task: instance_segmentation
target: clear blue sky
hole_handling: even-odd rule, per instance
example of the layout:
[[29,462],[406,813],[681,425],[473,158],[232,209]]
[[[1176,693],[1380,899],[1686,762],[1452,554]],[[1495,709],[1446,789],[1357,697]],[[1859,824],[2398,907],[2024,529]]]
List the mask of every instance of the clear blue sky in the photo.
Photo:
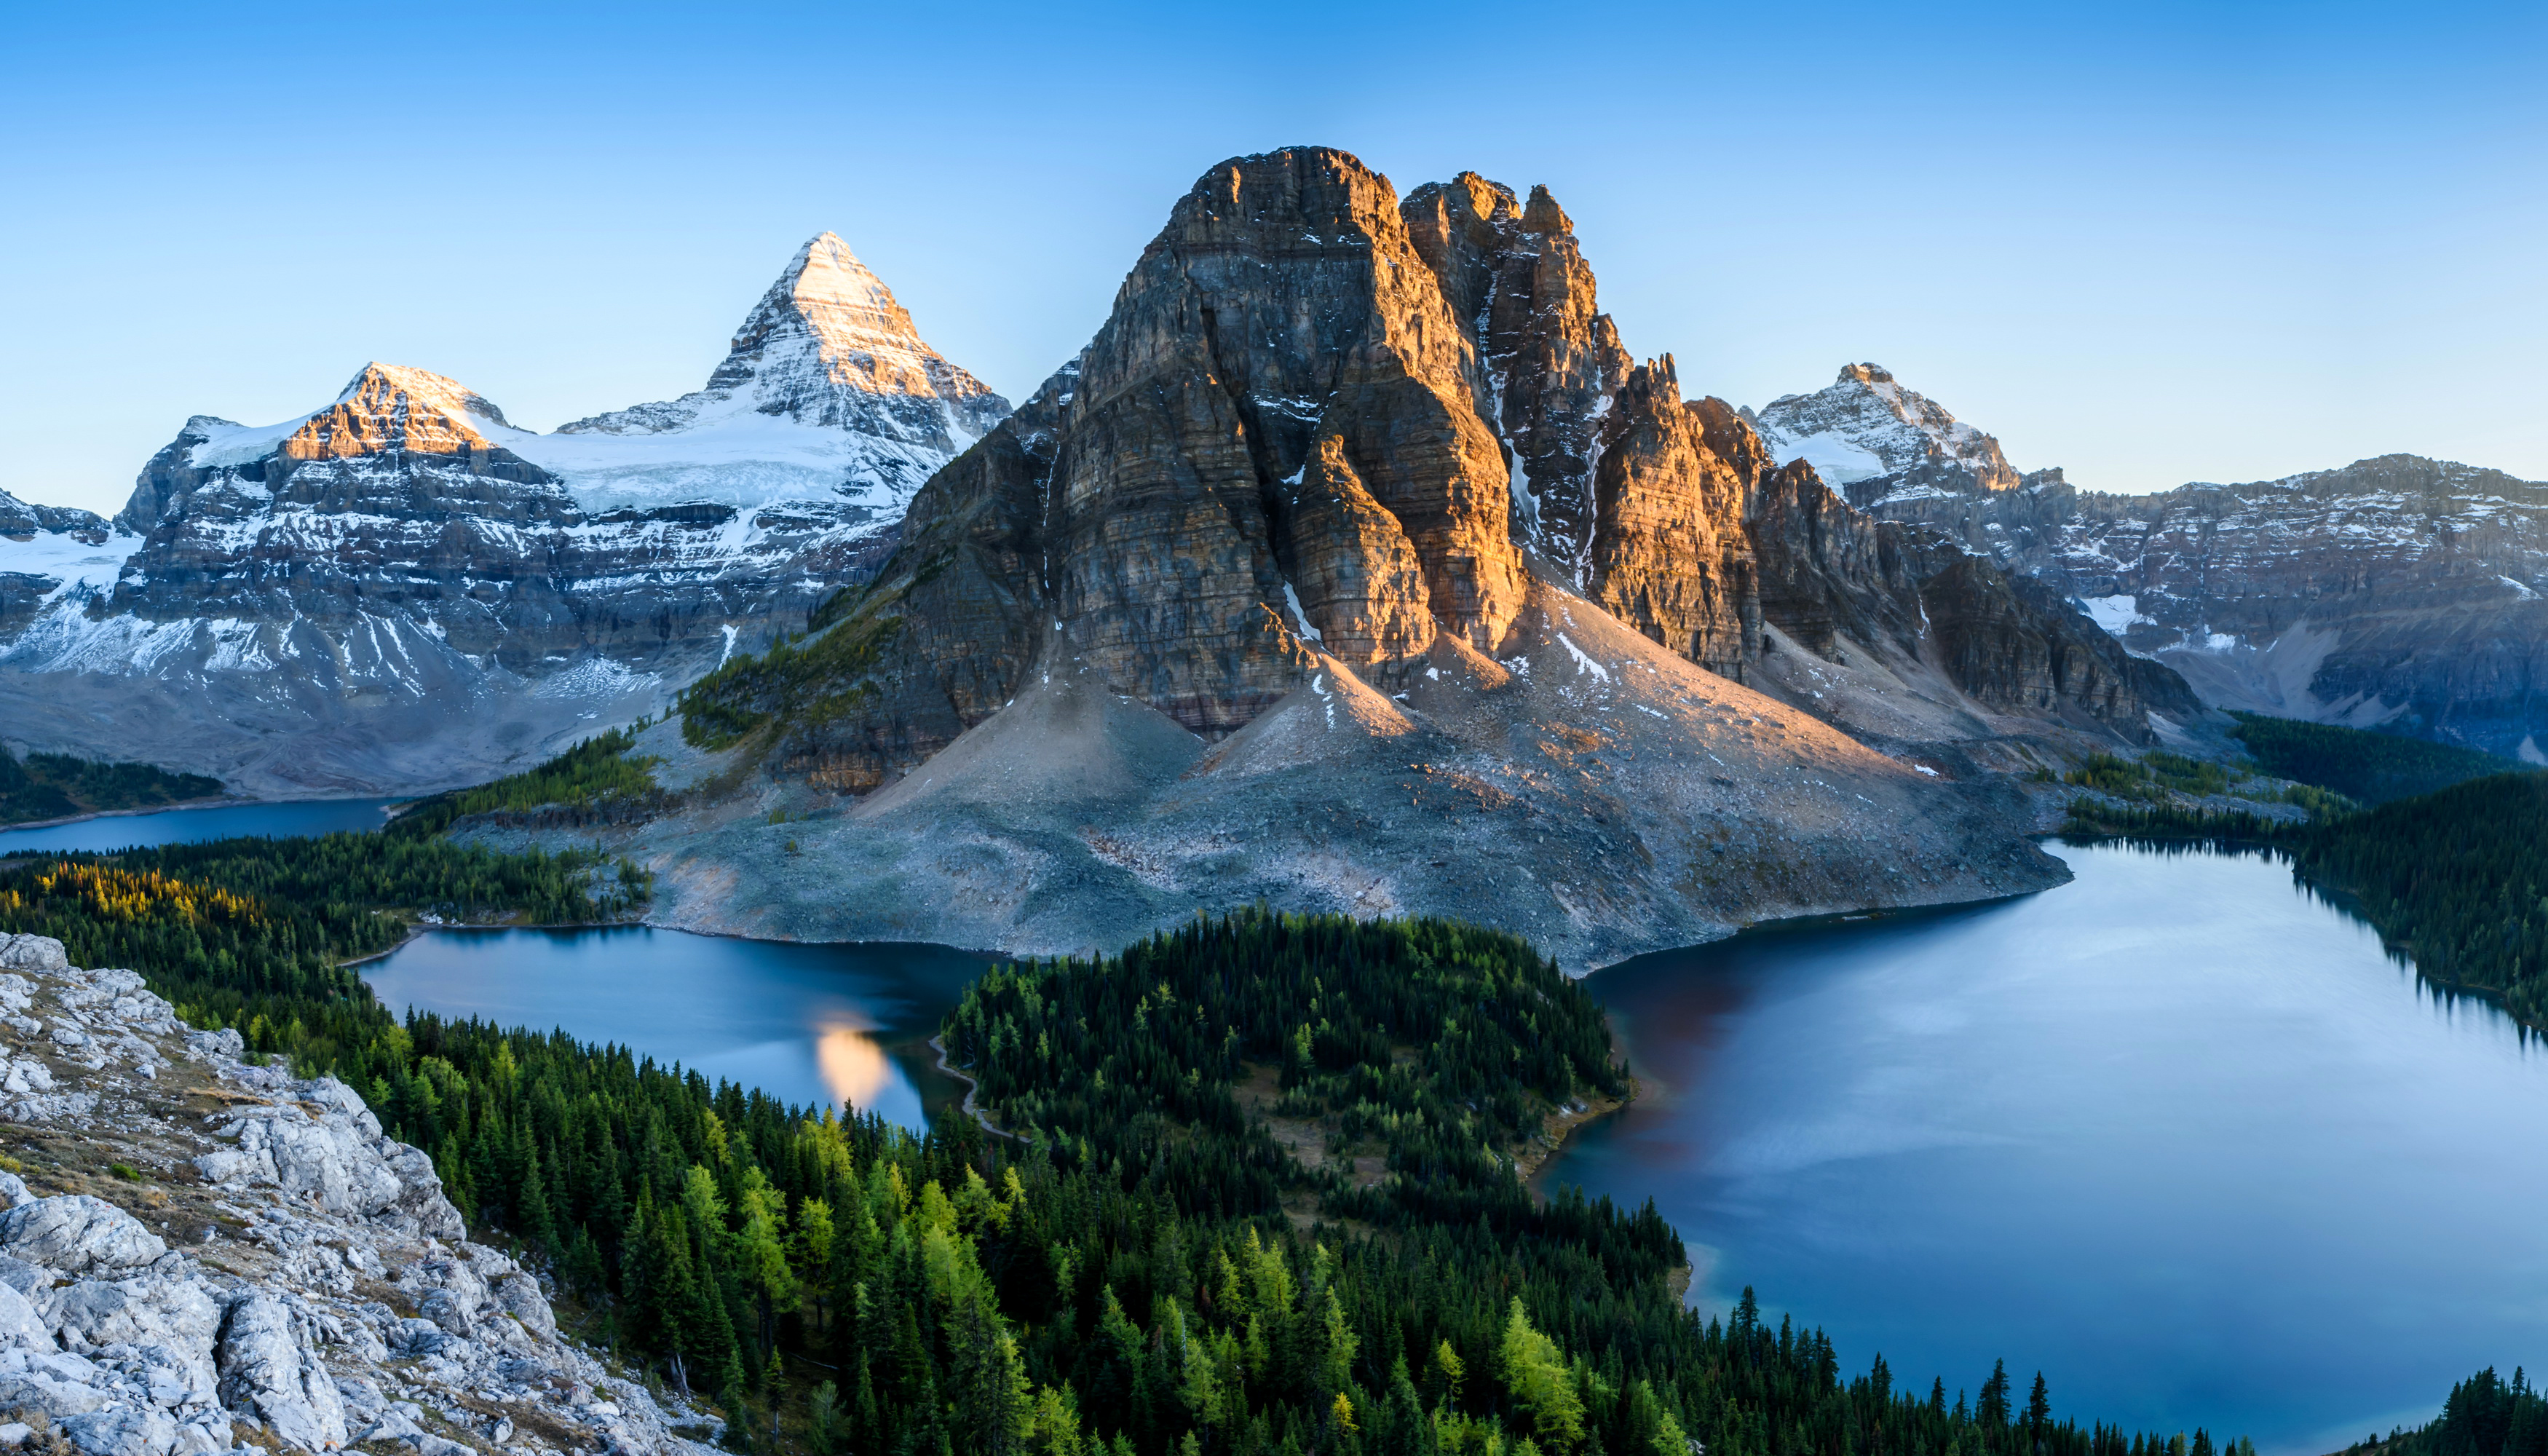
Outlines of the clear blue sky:
[[2263,478],[2402,449],[2548,477],[2548,411],[2539,407],[2548,187],[2548,6],[2270,6],[997,5],[964,6],[397,7],[8,7],[0,24],[0,487],[31,500],[116,509],[140,464],[194,411],[264,423],[318,407],[369,358],[450,373],[535,427],[698,387],[749,305],[806,235],[835,228],[888,281],[946,354],[1018,397],[1085,340],[1174,197],[1219,158],[1296,141],[1343,145],[1407,188],[1469,166],[1517,187],[1545,182],[1569,210],[1631,350],[1677,353],[1685,390],[1752,404],[1825,384],[1845,361],[1873,360],[2002,439],[2015,463],[2116,491]]

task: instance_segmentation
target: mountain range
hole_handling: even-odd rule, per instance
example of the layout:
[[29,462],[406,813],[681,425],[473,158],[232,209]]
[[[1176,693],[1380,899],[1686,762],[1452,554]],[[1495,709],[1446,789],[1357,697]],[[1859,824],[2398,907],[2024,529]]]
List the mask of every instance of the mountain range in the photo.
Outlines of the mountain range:
[[828,232],[803,246],[749,316],[701,392],[573,422],[548,435],[512,427],[498,407],[455,381],[417,369],[370,363],[325,407],[270,426],[197,415],[142,469],[130,501],[113,519],[0,498],[0,719],[18,744],[187,766],[265,795],[400,791],[483,779],[584,734],[658,708],[691,677],[801,623],[814,603],[874,566],[919,484],[1008,413],[1006,402],[928,346],[888,290]]
[[[532,433],[454,380],[373,363],[327,407],[267,427],[197,416],[148,464],[115,519],[0,499],[0,699],[14,744],[162,762],[267,795],[418,790],[487,778],[603,727],[649,719],[634,748],[666,791],[602,827],[662,873],[661,916],[682,925],[802,938],[903,938],[1037,951],[1110,946],[1208,906],[1253,902],[1484,917],[1587,961],[1704,939],[1760,918],[2008,894],[2057,879],[2027,781],[2096,749],[2185,742],[2220,704],[2398,727],[2534,754],[2526,707],[2538,486],[2406,456],[2267,485],[2111,498],[2009,465],[1997,441],[1868,364],[1755,410],[1684,392],[1673,358],[1628,355],[1563,208],[1469,173],[1401,194],[1346,152],[1304,146],[1221,163],[1176,202],[1092,340],[1016,410],[929,347],[886,288],[829,233],[797,252],[700,392]],[[512,814],[474,826],[489,836],[559,837],[563,823]]]
[[1872,365],[1854,364],[1822,392],[1779,399],[1750,416],[1780,460],[1811,462],[1861,508],[1882,519],[1924,526],[2079,603],[2135,653],[2175,668],[2210,705],[2409,734],[2540,763],[2548,715],[2548,486],[2496,471],[2400,453],[2259,483],[2194,484],[2156,495],[2125,496],[2075,489],[2057,468],[2021,474],[2007,465],[1998,444]]

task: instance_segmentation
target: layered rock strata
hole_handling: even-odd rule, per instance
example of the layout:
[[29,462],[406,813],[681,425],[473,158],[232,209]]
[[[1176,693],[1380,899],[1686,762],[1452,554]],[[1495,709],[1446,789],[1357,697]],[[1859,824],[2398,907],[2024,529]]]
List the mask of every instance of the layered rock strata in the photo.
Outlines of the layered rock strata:
[[[2132,663],[2059,605],[2010,597],[2031,639],[1984,630],[1944,654],[1926,636],[1921,564],[1955,554],[1887,539],[1802,467],[1786,468],[1721,402],[1684,403],[1670,359],[1631,366],[1597,301],[1569,219],[1543,189],[1527,201],[1471,173],[1398,199],[1388,181],[1337,150],[1302,148],[1227,161],[1198,180],[1125,281],[1109,320],[1076,362],[916,497],[902,544],[872,587],[826,609],[816,645],[722,672],[690,692],[687,710],[711,742],[773,723],[774,770],[861,793],[916,767],[1011,700],[1031,676],[1066,659],[1208,739],[1239,730],[1333,659],[1382,691],[1399,691],[1425,653],[1445,640],[1494,657],[1518,620],[1533,567],[1684,659],[1744,681],[1767,648],[1765,622],[1825,654],[1845,629],[1866,648],[1955,675],[1970,667],[1975,707],[2068,719],[2145,741],[2150,713],[2191,707],[2168,674]],[[2061,664],[2101,648],[2114,658],[2093,689]]]
[[[8,1002],[12,1068],[45,1066],[61,1100],[12,1114],[37,1164],[27,1179],[0,1173],[0,1406],[24,1426],[15,1443],[95,1456],[406,1448],[419,1456],[610,1450],[661,1456],[704,1456],[708,1449],[673,1432],[683,1421],[711,1434],[717,1422],[658,1399],[562,1337],[539,1278],[498,1250],[470,1242],[424,1152],[387,1138],[360,1098],[340,1082],[241,1062],[238,1034],[189,1032],[132,971],[70,967],[57,940],[0,933],[0,999]],[[139,1167],[141,1182],[87,1177],[110,1160]],[[29,1179],[110,1191],[39,1193]]]

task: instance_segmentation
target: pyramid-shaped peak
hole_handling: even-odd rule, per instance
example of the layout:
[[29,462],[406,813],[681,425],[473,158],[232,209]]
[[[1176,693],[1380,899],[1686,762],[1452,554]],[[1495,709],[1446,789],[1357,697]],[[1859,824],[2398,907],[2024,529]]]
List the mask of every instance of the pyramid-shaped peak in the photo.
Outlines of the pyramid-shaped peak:
[[295,460],[355,459],[396,449],[436,456],[497,449],[480,426],[508,427],[499,408],[452,379],[428,371],[375,361],[364,366],[329,407],[307,417],[281,441],[280,454]]
[[498,425],[510,427],[497,405],[447,377],[417,368],[373,361],[364,366],[337,397],[336,405],[354,405],[376,413],[394,409],[399,396],[405,396],[412,405],[422,405],[456,415],[474,415]]
[[669,402],[639,406],[567,423],[562,433],[659,433],[740,413],[788,418],[800,424],[839,428],[951,456],[971,443],[1009,412],[1007,403],[967,372],[950,363],[923,339],[908,312],[838,234],[826,229],[802,243],[733,335],[728,354],[701,391]]
[[906,328],[910,320],[883,283],[858,257],[837,233],[826,230],[809,239],[794,255],[778,283],[801,305],[833,305],[883,310],[899,317]]
[[1805,457],[1832,482],[1849,484],[1934,466],[1954,468],[1980,490],[2015,489],[2021,482],[1995,438],[1960,420],[1937,402],[1900,384],[1891,372],[1868,361],[1843,365],[1833,385],[1815,394],[1780,397],[1759,411],[1754,421],[1782,464]]

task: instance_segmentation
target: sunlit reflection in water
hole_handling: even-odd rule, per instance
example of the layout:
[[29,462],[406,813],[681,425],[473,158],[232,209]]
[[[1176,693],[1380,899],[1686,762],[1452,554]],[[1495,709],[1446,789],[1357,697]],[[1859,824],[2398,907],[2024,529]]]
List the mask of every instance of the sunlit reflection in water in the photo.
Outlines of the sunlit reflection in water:
[[959,1087],[936,1071],[923,1044],[985,958],[934,946],[773,944],[643,928],[573,931],[437,932],[363,969],[386,1004],[543,1030],[559,1026],[582,1040],[624,1045],[643,1057],[753,1087],[793,1106],[840,1111],[844,1104],[915,1131],[926,1126],[928,1107],[961,1094]]
[[816,1041],[816,1060],[833,1104],[848,1103],[861,1108],[876,1108],[880,1094],[894,1075],[882,1048],[864,1030],[836,1025],[820,1032]]

